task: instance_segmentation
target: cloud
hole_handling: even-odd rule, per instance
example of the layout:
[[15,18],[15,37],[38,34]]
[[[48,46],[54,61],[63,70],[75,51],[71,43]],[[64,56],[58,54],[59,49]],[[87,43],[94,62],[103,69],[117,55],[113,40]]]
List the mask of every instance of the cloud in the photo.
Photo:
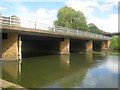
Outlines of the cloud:
[[44,8],[41,8],[36,11],[31,13],[32,15],[38,17],[43,18],[54,17],[57,12],[57,10],[48,10]]
[[118,8],[118,2],[120,1],[116,0],[105,0],[103,5],[100,5],[99,9],[102,11],[106,11],[109,10],[109,11],[113,9],[114,9],[114,7]]
[[113,72],[113,73],[117,73],[118,75],[118,57],[115,58],[113,57],[110,57],[114,59],[112,59],[107,61],[102,65],[98,68],[103,69],[105,68]]
[[[107,32],[118,32],[118,17],[117,13],[114,13],[112,12],[117,10],[113,10],[115,9],[113,8],[118,6],[117,3],[118,5],[118,0],[91,0],[87,1],[75,0],[68,0],[67,2],[66,0],[66,5],[73,8],[73,9],[82,11],[85,15],[88,23],[92,23],[96,24],[99,28]],[[108,17],[106,18],[101,18],[103,17],[102,15],[98,17],[98,16],[94,14],[99,12],[100,14],[103,13],[104,13],[105,17]],[[100,3],[101,1],[102,3],[102,4]],[[107,12],[109,13],[106,13]]]
[[6,10],[8,8],[0,6],[0,11]]
[[65,2],[67,0],[2,0],[2,2]]
[[16,8],[16,12],[17,10],[16,15],[19,17],[21,18],[19,19],[31,21],[36,22],[34,21],[43,23],[53,25],[53,22],[56,18],[57,14],[57,10],[55,9],[49,10],[45,8],[40,8],[33,11],[32,9],[32,11],[28,8],[23,5],[17,5]]
[[107,19],[103,19],[95,17],[93,17],[87,21],[89,22],[87,23],[91,23],[91,22],[97,25],[99,29],[100,27],[100,29],[105,31],[108,32],[118,32],[118,14],[112,14],[107,16],[109,17]]
[[73,9],[82,11],[85,15],[86,16],[87,16],[90,15],[88,16],[92,15],[92,14],[94,11],[93,7],[99,7],[99,4],[97,2],[87,1],[73,0],[68,0],[67,2],[66,0],[66,5],[73,8]]

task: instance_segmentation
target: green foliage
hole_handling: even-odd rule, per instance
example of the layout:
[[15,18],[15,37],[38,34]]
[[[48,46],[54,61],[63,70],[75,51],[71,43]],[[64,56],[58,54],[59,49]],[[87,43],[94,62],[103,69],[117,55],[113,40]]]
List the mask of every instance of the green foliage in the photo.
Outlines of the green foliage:
[[105,34],[107,32],[103,32],[105,31],[99,29],[95,24],[91,23],[89,25],[88,23],[89,32],[99,34]]
[[84,15],[81,11],[76,11],[70,7],[64,6],[66,7],[61,8],[58,12],[57,17],[58,19],[53,23],[56,25],[66,27],[75,29],[82,30],[86,31],[88,28],[86,23],[86,19]]
[[114,49],[115,50],[116,50],[120,51],[120,36],[115,35],[113,36],[112,37],[111,43],[110,47]]
[[17,87],[13,85],[10,85],[6,87],[2,87],[2,90],[14,90],[16,87],[17,89]]

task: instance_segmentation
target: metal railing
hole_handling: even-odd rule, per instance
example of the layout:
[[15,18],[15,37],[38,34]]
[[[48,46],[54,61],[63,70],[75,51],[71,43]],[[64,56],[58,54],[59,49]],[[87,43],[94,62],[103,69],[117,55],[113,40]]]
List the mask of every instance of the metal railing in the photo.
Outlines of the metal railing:
[[60,26],[50,25],[37,22],[30,21],[26,20],[21,20],[14,18],[7,17],[1,16],[0,17],[0,25],[4,25],[18,27],[30,28],[38,30],[46,30],[52,32],[57,32],[67,34],[80,36],[85,37],[91,38],[100,39],[110,40],[112,38],[110,37],[98,34],[90,33],[92,32],[87,32],[79,30],[69,28]]

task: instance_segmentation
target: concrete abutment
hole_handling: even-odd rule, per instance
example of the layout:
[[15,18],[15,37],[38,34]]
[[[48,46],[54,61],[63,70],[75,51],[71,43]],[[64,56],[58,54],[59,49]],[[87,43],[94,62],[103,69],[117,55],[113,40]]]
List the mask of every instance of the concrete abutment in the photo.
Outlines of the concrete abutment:
[[18,40],[18,33],[12,32],[8,32],[10,33],[5,33],[5,36],[3,33],[2,46],[2,60],[7,60],[11,61],[12,59],[12,61],[15,60],[19,60],[18,53],[19,49],[18,51],[18,43],[19,45]]

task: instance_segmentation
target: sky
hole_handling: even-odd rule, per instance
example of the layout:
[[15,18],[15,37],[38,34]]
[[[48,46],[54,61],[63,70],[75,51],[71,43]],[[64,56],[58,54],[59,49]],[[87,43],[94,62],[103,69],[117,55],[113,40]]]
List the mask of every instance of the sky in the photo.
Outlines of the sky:
[[53,20],[54,22],[57,18],[57,11],[61,8],[65,6],[71,7],[77,11],[79,11],[79,10],[83,12],[86,18],[87,24],[92,23],[94,23],[98,28],[107,32],[118,32],[118,1],[120,0],[24,0],[2,0],[2,2],[0,2],[0,11],[2,14],[3,15],[8,16],[15,15],[19,17],[24,20],[35,21],[46,24],[51,25],[53,25]]

